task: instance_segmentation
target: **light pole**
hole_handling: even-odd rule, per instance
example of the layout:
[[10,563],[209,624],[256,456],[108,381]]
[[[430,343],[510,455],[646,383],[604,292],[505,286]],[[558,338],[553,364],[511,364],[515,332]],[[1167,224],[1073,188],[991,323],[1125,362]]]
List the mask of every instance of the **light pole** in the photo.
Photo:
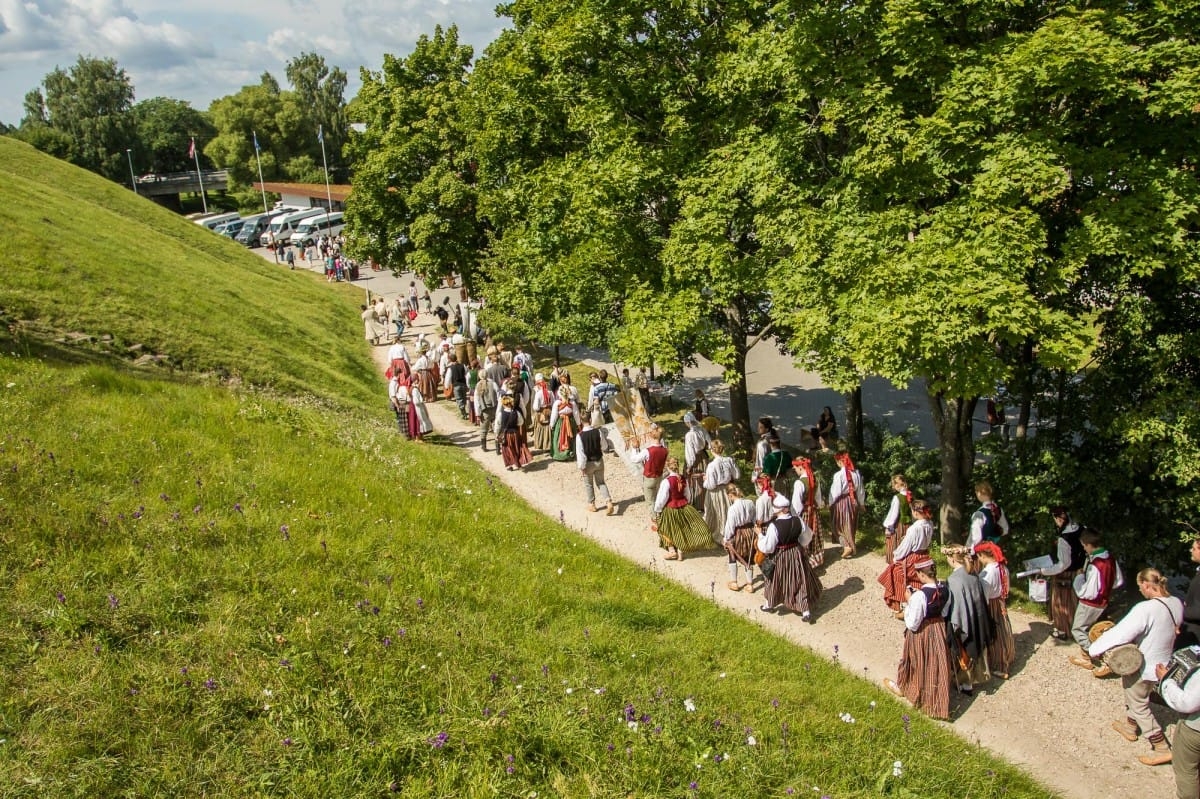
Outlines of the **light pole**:
[[136,180],[132,162],[131,147],[126,149],[131,178],[131,187],[137,195]]

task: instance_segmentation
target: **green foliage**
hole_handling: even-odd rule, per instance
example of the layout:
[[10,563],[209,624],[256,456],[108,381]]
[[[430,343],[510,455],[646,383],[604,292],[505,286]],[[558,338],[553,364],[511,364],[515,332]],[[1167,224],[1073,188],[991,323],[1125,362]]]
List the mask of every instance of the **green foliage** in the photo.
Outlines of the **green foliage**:
[[456,26],[443,31],[439,25],[432,36],[421,36],[411,54],[402,59],[387,55],[380,73],[362,72],[363,85],[353,105],[356,116],[367,125],[364,133],[353,138],[349,148],[356,160],[355,191],[347,203],[348,250],[358,257],[369,257],[396,270],[411,270],[432,282],[458,273],[470,287],[486,240],[483,223],[476,215],[475,162],[466,141],[467,125],[463,105],[473,50],[459,43]]
[[134,168],[139,173],[167,173],[194,170],[194,164],[188,153],[191,138],[195,137],[200,143],[210,140],[215,132],[206,115],[192,108],[187,102],[164,97],[155,97],[138,103],[132,107],[131,112],[136,125],[138,146],[134,148]]
[[134,94],[132,84],[125,70],[118,67],[115,60],[82,56],[68,69],[56,68],[45,76],[42,86],[27,93],[22,128],[37,128],[46,125],[58,134],[33,133],[24,140],[56,156],[64,152],[70,162],[119,182],[128,171],[125,150],[134,146],[136,133],[135,123],[130,111]]

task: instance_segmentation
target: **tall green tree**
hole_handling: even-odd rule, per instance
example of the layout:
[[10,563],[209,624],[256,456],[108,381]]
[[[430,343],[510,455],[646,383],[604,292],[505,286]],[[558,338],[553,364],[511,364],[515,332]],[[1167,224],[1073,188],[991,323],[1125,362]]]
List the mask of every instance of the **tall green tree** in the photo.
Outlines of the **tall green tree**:
[[192,108],[188,102],[164,97],[155,97],[140,102],[133,106],[131,112],[135,122],[138,143],[134,150],[135,165],[139,172],[167,173],[193,170],[195,165],[188,155],[190,140],[193,136],[202,144],[211,140],[216,131],[204,113]]
[[324,137],[325,153],[333,180],[343,180],[347,178],[343,150],[348,134],[345,93],[348,75],[339,67],[327,67],[323,56],[315,53],[304,53],[286,63],[285,74],[292,88],[298,119],[291,123],[297,129],[307,129],[311,146],[310,154],[317,165],[321,164],[321,146],[316,137],[319,129]]
[[421,36],[411,54],[401,59],[386,55],[381,72],[362,71],[362,87],[354,103],[355,112],[366,125],[366,132],[353,138],[350,149],[356,164],[354,190],[347,207],[350,252],[363,257],[371,257],[394,269],[411,269],[430,281],[459,273],[470,286],[487,239],[476,212],[475,163],[467,148],[463,104],[473,52],[471,47],[459,44],[457,28],[442,29],[439,25],[431,36]]
[[[117,181],[122,181],[128,173],[126,150],[136,145],[136,128],[130,111],[134,96],[134,89],[127,73],[113,60],[82,56],[68,69],[57,68],[45,76],[42,86],[26,93],[21,130],[30,133],[21,137],[53,154],[64,154],[67,161]],[[48,135],[45,126],[56,132]]]

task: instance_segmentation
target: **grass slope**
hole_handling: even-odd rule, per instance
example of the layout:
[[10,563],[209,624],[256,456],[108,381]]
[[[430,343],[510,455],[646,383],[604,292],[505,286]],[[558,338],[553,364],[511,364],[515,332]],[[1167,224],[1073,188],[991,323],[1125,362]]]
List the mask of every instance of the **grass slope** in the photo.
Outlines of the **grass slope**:
[[[283,366],[265,332],[245,323],[240,336],[202,335],[181,367],[222,364],[234,374],[287,372],[289,393],[234,390],[127,368],[121,361],[84,364],[18,355],[0,356],[0,585],[0,793],[7,797],[129,796],[452,797],[803,796],[1043,797],[1048,791],[829,663],[581,539],[576,533],[533,512],[450,446],[408,444],[376,410],[377,376],[312,355]],[[243,280],[261,280],[262,308],[279,307],[304,281],[278,289],[233,250],[195,238],[185,222],[160,223],[188,255],[173,272],[143,272],[142,296],[155,297],[185,284],[205,294],[206,319],[196,320],[183,307],[165,320],[161,304],[106,304],[129,288],[84,281],[71,294],[86,314],[59,318],[60,286],[4,288],[8,311],[20,295],[21,317],[100,331],[156,331],[166,343],[222,327],[223,316],[240,314],[245,300],[199,275],[219,266]],[[331,348],[351,362],[364,358],[355,326],[329,321]],[[0,144],[11,172],[33,174],[59,168],[33,153],[13,153]],[[78,175],[62,173],[63,192],[104,202],[105,189]],[[332,317],[355,318],[352,302],[318,292],[302,294]],[[60,271],[48,246],[41,249],[46,271]],[[124,222],[114,213],[113,246],[119,246]],[[77,263],[81,253],[67,248],[62,262]]]
[[[112,337],[111,352],[126,358],[126,348],[140,343],[146,352],[164,354],[178,372],[238,379],[292,393],[304,392],[340,401],[366,399],[374,369],[356,342],[362,323],[346,311],[345,297],[360,298],[358,289],[342,288],[340,297],[319,281],[276,267],[244,249],[113,183],[40,153],[10,138],[0,136],[0,236],[6,244],[0,252],[0,316],[19,349],[44,350],[69,333]],[[105,354],[76,347],[67,357]]]

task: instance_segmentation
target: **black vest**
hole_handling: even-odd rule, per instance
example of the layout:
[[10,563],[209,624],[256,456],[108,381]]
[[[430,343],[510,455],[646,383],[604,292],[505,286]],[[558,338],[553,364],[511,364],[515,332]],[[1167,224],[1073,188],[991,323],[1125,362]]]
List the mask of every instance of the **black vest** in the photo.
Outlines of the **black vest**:
[[1080,541],[1081,528],[1076,527],[1074,530],[1064,533],[1060,533],[1060,537],[1070,545],[1071,561],[1069,567],[1069,571],[1077,571],[1083,567],[1086,561],[1086,553]]
[[594,428],[582,431],[579,435],[582,449],[585,455],[586,461],[603,461],[603,456],[600,431]]

